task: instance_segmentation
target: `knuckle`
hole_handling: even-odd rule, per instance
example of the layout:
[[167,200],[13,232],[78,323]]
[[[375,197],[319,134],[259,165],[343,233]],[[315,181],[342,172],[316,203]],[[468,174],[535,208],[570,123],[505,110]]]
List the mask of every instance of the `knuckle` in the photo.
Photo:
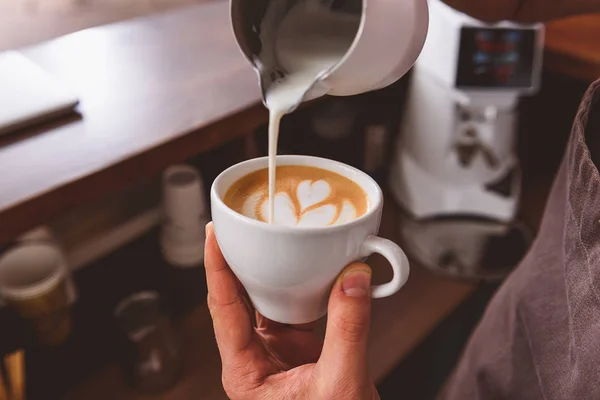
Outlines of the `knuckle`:
[[359,342],[363,340],[368,333],[368,325],[366,322],[356,318],[352,318],[347,316],[341,316],[334,320],[334,326],[339,330],[341,335],[343,339],[349,342]]
[[234,400],[244,400],[252,398],[248,392],[241,388],[239,384],[233,381],[224,378],[222,381],[223,389],[229,399]]
[[207,295],[207,306],[209,311],[211,315],[211,318],[213,315],[213,311],[212,298],[209,292]]
[[224,390],[230,399],[237,400],[254,399],[256,392],[264,383],[264,379],[261,373],[254,368],[250,368],[246,363],[242,365],[231,365],[224,368],[222,376],[222,384]]
[[373,386],[370,382],[362,381],[356,381],[356,379],[349,378],[345,378],[339,380],[332,384],[330,382],[327,386],[319,388],[317,398],[320,400],[374,400],[380,399],[373,394],[377,393]]
[[224,375],[223,374],[222,381],[222,385],[225,392],[230,399],[239,399],[240,397],[237,391],[237,385],[229,379]]
[[207,305],[210,315],[213,320],[215,319],[216,308],[215,303],[210,293],[207,296]]
[[219,310],[228,308],[229,307],[240,304],[245,305],[244,300],[238,295],[227,301],[219,303],[220,302],[216,302],[209,291],[207,298],[207,304],[210,314],[213,319],[215,315]]

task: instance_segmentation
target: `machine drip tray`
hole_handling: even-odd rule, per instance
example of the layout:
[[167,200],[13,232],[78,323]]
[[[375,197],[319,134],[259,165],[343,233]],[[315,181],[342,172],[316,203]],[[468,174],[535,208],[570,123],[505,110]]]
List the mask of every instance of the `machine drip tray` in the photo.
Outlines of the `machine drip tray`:
[[411,259],[436,273],[460,279],[494,282],[503,280],[520,262],[532,244],[535,235],[525,224],[517,220],[508,224],[479,218],[458,216],[418,220],[404,212],[399,212],[399,236],[400,244]]

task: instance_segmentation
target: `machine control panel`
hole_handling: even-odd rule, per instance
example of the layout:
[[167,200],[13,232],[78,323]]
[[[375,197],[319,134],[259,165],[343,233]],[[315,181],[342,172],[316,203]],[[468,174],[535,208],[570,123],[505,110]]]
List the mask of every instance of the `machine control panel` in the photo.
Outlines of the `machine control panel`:
[[464,89],[528,89],[534,87],[536,83],[536,78],[540,71],[538,56],[539,30],[524,28],[494,28],[466,26],[461,28],[455,88]]

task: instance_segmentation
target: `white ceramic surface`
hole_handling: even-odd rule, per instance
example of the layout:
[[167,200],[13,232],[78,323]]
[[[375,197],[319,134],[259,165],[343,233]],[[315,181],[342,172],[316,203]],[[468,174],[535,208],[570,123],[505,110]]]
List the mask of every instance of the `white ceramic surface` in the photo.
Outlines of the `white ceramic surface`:
[[429,14],[427,0],[363,0],[363,8],[360,28],[352,46],[342,61],[307,94],[306,100],[318,97],[322,91],[332,95],[343,96],[354,95],[383,88],[397,81],[410,70],[418,58],[426,39],[429,26]]
[[[355,95],[383,88],[397,81],[409,71],[417,60],[427,37],[429,25],[428,0],[362,0],[361,19],[358,31],[348,51],[340,61],[328,71],[305,93],[303,100],[311,100],[327,94],[339,96]],[[248,3],[261,8],[256,14],[265,13],[264,6],[268,10],[276,0],[256,3],[251,0],[230,0],[233,31],[242,52],[246,58],[253,66],[260,76],[260,65],[270,65],[274,56],[267,48],[266,53],[261,55],[263,59],[258,62],[254,42],[255,38],[248,38],[240,19],[249,18],[247,9],[239,4]],[[283,18],[290,7],[278,7],[271,17],[275,19]],[[270,17],[267,26],[261,26],[261,32],[269,31],[273,22]],[[288,5],[291,3],[279,2]]]
[[277,165],[307,165],[323,168],[340,174],[359,184],[369,196],[370,208],[366,214],[346,224],[326,227],[293,227],[272,225],[248,218],[232,210],[223,203],[222,197],[235,181],[253,171],[268,167],[267,157],[249,160],[231,167],[219,175],[213,183],[211,190],[212,217],[217,241],[228,264],[246,289],[255,308],[264,316],[274,321],[293,324],[305,323],[317,320],[326,314],[330,288],[342,269],[353,261],[360,260],[373,253],[379,253],[388,259],[394,271],[393,280],[385,284],[373,287],[372,297],[377,298],[389,296],[398,291],[407,281],[409,273],[409,263],[404,253],[395,243],[375,236],[379,229],[383,205],[382,191],[374,180],[364,173],[347,165],[330,160],[306,156],[277,156]]

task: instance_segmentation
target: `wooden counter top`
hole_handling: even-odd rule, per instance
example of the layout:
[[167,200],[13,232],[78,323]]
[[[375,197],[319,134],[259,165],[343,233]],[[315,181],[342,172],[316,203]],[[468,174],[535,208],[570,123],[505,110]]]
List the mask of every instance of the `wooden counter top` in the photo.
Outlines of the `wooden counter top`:
[[600,14],[594,14],[569,18],[551,22],[546,25],[546,52],[544,64],[548,69],[579,79],[590,82],[600,78]]
[[24,50],[24,54],[70,86],[80,96],[79,119],[73,118],[62,124],[0,138],[0,243],[11,240],[18,234],[79,205],[98,199],[133,182],[155,175],[170,164],[211,149],[229,140],[246,134],[267,120],[267,115],[262,105],[256,76],[239,50],[231,32],[227,1],[216,1],[183,8],[167,13],[85,30]]
[[[408,282],[399,292],[389,298],[373,300],[371,325],[369,357],[369,367],[374,381],[379,382],[396,367],[398,363],[423,341],[433,329],[475,290],[476,286],[439,277],[412,263]],[[120,367],[116,364],[110,366],[77,387],[67,396],[67,400],[140,400],[145,399],[168,400],[198,399],[207,400],[227,400],[221,384],[221,363],[213,332],[212,323],[207,307],[204,305],[199,307],[183,321],[180,327],[181,340],[187,358],[184,376],[174,388],[159,396],[140,396],[127,387],[121,375]],[[386,200],[380,235],[393,240],[396,238],[397,210],[391,199]],[[373,278],[376,283],[383,283],[390,275],[390,268],[382,258],[375,257],[369,261],[373,268],[374,274]]]

